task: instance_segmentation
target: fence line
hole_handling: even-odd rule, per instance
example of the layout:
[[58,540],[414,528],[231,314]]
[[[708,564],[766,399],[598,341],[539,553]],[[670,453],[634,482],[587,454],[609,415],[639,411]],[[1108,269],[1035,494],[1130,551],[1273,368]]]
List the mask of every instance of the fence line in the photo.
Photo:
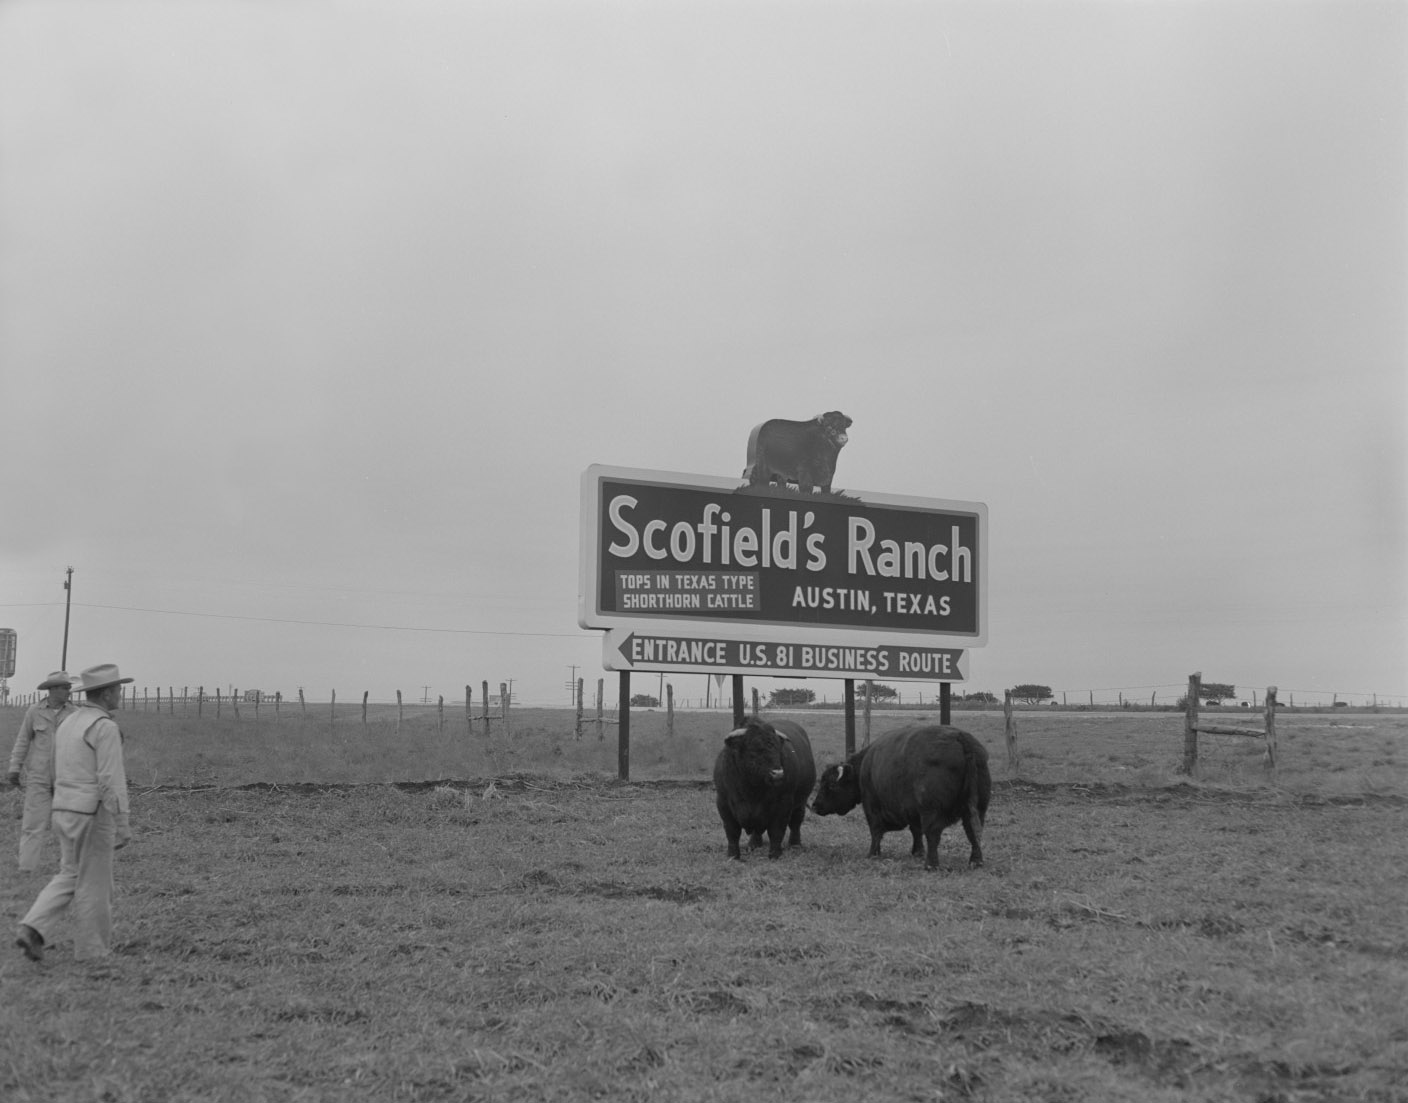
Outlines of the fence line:
[[[202,687],[126,686],[122,708],[173,712],[194,709],[199,716],[209,707],[222,719],[228,711],[241,718],[241,707],[251,708],[258,719],[271,707],[277,719],[295,700],[279,691],[206,689]],[[1045,701],[1014,700],[1014,707],[1055,707],[1183,710],[1184,683],[1074,690],[1057,689]],[[1281,688],[1277,702],[1280,709],[1366,708],[1374,711],[1408,708],[1408,695]],[[485,725],[484,710],[489,710],[488,724],[511,722],[511,714],[505,717],[505,699],[511,708],[558,708],[557,703],[525,703],[501,681],[497,698],[490,697],[488,681],[484,681],[472,727],[481,728]],[[898,689],[893,698],[859,693],[863,705],[879,709],[891,707],[938,707],[938,693]],[[674,709],[728,711],[732,703],[726,694],[701,699],[676,696],[673,683],[668,683],[665,700],[648,707],[668,707],[672,699]],[[1004,694],[976,693],[963,694],[955,684],[951,705],[959,709],[1004,709]],[[12,693],[0,700],[0,707],[25,708],[46,698],[44,692]],[[1220,707],[1262,708],[1260,689],[1251,689],[1250,698]],[[844,698],[817,694],[813,706],[843,708]],[[392,705],[391,700],[371,699],[368,690],[362,693],[364,708]],[[412,704],[411,707],[444,709],[444,697]],[[305,714],[310,703],[302,689],[297,691],[297,704]],[[470,712],[471,686],[465,685],[467,716]],[[400,709],[406,707],[399,689],[394,702]],[[582,705],[576,693],[568,708],[578,708]],[[337,690],[330,690],[327,702],[335,705]]]

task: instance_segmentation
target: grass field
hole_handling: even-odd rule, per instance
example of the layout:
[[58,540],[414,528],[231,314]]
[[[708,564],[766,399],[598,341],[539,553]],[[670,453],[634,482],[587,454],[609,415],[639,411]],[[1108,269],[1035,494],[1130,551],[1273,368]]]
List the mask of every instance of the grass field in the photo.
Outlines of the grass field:
[[[728,863],[708,776],[725,715],[681,713],[669,738],[660,712],[634,714],[630,784],[617,782],[615,731],[573,739],[570,712],[522,712],[509,739],[466,732],[409,711],[399,734],[393,720],[208,721],[124,713],[137,842],[118,856],[117,953],[99,967],[75,964],[63,934],[42,966],[0,953],[0,1097],[7,1101],[478,1100],[1408,1100],[1408,885],[1403,876],[1408,820],[1408,718],[1400,713],[1282,713],[1279,771],[1264,772],[1259,741],[1205,736],[1198,774],[1181,777],[1182,718],[1165,712],[1020,712],[1021,777],[1008,776],[1000,713],[954,714],[989,745],[997,784],[984,841],[987,866],[968,872],[961,830],[944,837],[938,873],[926,873],[898,834],[873,861],[861,817],[806,819],[803,849]],[[3,906],[17,920],[45,878],[12,872],[20,800],[10,791],[0,801]],[[844,736],[836,713],[803,715],[823,763],[839,758]],[[0,736],[9,739],[19,714],[0,712]],[[909,718],[877,713],[876,732]]]

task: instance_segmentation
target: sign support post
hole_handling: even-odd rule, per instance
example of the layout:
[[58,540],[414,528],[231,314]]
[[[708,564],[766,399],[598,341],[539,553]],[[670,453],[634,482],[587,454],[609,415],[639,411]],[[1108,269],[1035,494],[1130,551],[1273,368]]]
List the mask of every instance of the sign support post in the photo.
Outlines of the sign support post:
[[621,781],[629,781],[630,737],[630,671],[622,670],[619,677],[618,776]]
[[844,702],[845,754],[848,758],[856,752],[855,730],[856,709],[855,704],[855,686],[854,679],[844,679]]

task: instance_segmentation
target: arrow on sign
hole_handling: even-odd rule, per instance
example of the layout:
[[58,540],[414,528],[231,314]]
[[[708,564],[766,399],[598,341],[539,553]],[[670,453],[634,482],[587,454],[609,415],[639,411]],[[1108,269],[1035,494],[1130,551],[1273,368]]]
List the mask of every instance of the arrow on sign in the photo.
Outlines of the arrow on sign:
[[605,637],[604,660],[609,669],[663,669],[704,672],[748,672],[822,676],[947,681],[966,681],[966,652],[960,649],[912,647],[889,644],[865,646],[777,641],[744,641],[710,637],[661,636],[609,630]]

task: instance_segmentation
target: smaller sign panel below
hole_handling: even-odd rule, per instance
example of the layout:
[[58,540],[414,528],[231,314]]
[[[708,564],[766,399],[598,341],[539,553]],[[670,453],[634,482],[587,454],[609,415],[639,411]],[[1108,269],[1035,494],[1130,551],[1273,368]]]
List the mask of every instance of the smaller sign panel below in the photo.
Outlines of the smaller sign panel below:
[[604,635],[603,666],[610,670],[763,675],[952,682],[967,680],[967,652],[962,649],[885,644],[863,646],[828,643],[821,638],[814,642],[740,640],[707,635],[693,636],[654,634],[634,628],[612,628]]

